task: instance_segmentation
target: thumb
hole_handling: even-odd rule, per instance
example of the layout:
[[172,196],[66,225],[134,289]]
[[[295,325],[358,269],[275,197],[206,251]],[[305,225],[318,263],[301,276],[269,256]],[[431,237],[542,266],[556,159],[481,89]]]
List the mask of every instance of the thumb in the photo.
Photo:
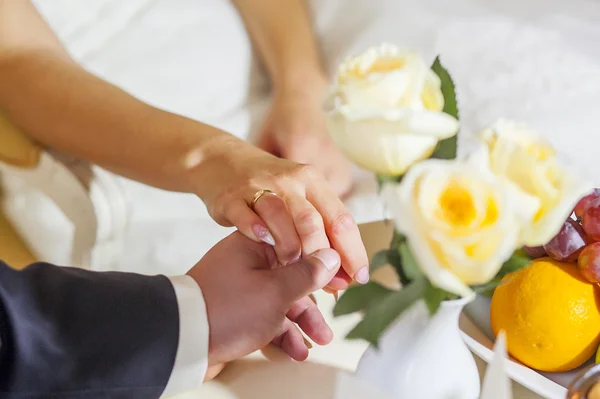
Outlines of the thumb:
[[322,249],[299,261],[273,270],[281,298],[292,303],[327,285],[335,275],[340,267],[341,262],[340,257],[336,251],[332,249]]

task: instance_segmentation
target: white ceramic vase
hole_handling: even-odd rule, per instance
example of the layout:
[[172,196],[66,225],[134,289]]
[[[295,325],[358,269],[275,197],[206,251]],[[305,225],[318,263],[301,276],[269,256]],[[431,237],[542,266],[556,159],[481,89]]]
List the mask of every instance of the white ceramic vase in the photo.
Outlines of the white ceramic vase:
[[432,317],[422,299],[405,311],[395,323],[384,333],[379,342],[379,348],[369,347],[359,362],[357,375],[397,399],[478,399],[480,392],[480,380],[478,370],[472,354],[462,339],[458,323],[459,317],[464,306],[474,299],[472,297],[443,302],[437,312]]

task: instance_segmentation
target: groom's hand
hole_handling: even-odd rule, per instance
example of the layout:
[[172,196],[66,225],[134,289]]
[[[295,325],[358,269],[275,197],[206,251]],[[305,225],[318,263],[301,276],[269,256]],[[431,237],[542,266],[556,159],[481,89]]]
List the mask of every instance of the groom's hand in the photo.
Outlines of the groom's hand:
[[340,266],[340,257],[333,249],[323,249],[295,263],[284,266],[279,265],[273,247],[254,242],[237,231],[214,246],[188,274],[196,280],[202,290],[206,305],[210,330],[209,345],[209,366],[237,359],[265,346],[271,342],[282,348],[294,360],[306,360],[308,353],[300,328],[317,344],[326,345],[332,340],[333,334],[315,304],[308,298],[309,294],[322,288],[333,278]]

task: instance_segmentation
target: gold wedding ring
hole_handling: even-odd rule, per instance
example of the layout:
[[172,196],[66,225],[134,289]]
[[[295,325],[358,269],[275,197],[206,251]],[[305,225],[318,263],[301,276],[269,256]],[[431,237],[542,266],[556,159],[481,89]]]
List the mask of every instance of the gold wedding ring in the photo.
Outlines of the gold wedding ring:
[[270,190],[266,189],[261,189],[255,193],[250,204],[250,208],[254,211],[255,205],[260,198],[265,195],[272,195],[276,196],[278,195],[274,192]]

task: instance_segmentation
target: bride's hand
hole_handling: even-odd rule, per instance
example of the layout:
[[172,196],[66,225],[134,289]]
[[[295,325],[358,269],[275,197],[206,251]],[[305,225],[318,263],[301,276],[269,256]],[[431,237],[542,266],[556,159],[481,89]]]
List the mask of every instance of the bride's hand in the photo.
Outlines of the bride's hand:
[[276,95],[272,106],[259,135],[257,145],[262,149],[272,154],[298,162],[313,165],[317,170],[328,182],[339,196],[343,196],[351,190],[352,181],[349,162],[340,152],[333,142],[327,131],[325,115],[322,107],[321,90],[315,90],[306,94],[299,92]]
[[[313,253],[319,249],[333,247],[341,256],[343,268],[327,287],[336,290],[345,289],[352,278],[360,283],[365,283],[369,280],[368,257],[357,226],[352,216],[330,186],[314,167],[278,158],[240,140],[231,137],[214,144],[212,153],[206,155],[201,168],[197,171],[196,192],[204,202],[215,221],[224,226],[236,226],[247,238],[275,245],[275,251],[281,264],[293,262],[301,256]],[[252,210],[251,203],[256,193],[261,190],[270,190],[278,195],[264,195],[259,198]]]

